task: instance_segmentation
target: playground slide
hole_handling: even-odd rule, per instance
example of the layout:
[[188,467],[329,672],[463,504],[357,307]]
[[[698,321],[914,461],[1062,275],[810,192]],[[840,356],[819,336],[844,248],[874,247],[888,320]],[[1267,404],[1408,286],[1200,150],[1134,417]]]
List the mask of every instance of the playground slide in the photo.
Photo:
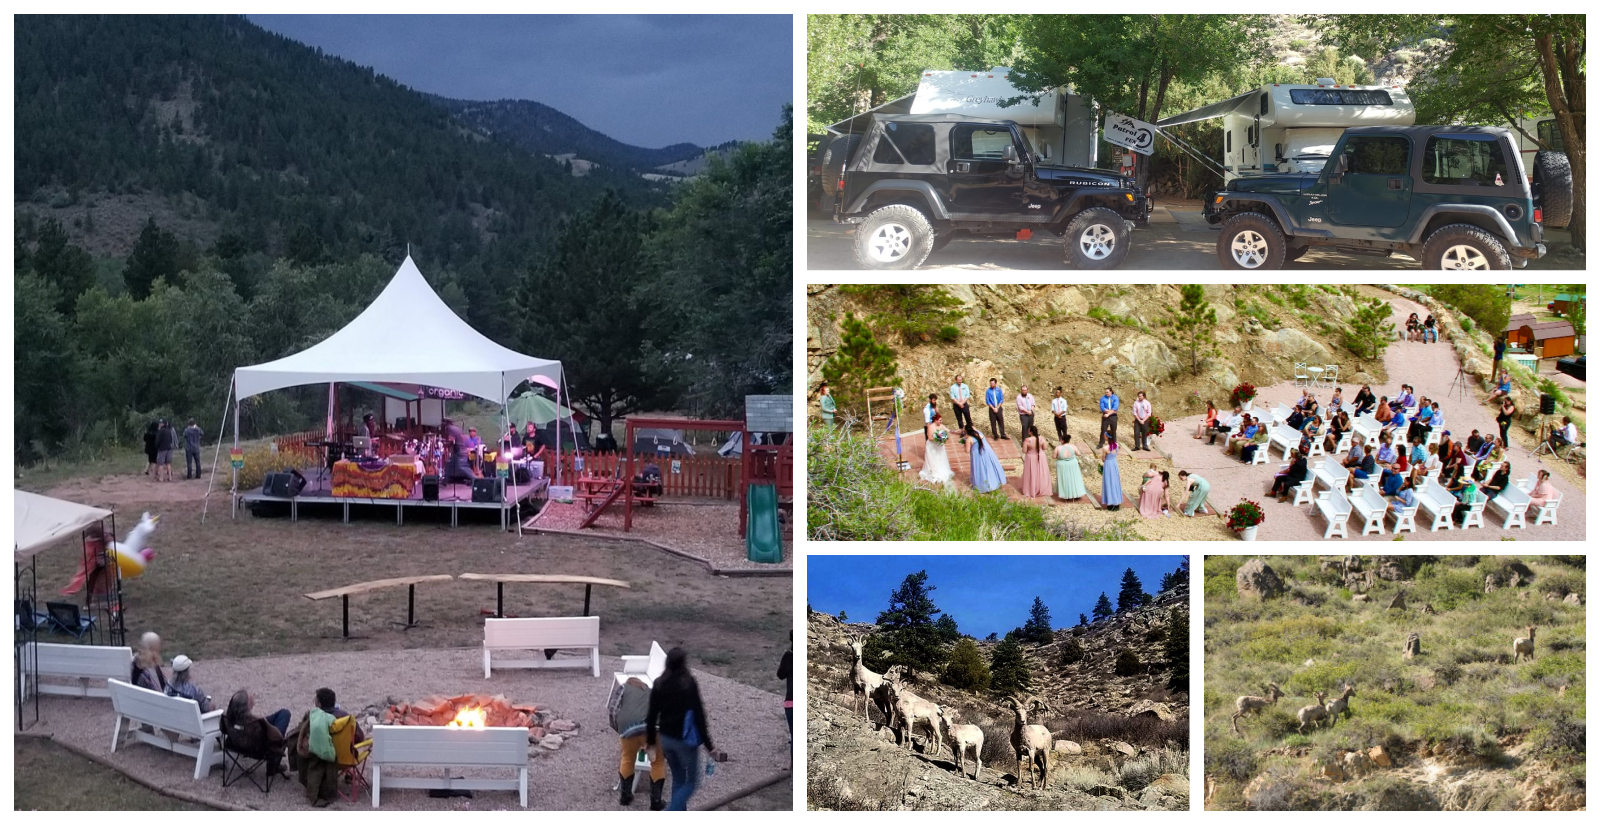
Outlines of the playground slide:
[[746,537],[747,557],[750,561],[766,563],[782,562],[781,527],[778,514],[776,486],[772,484],[753,484],[748,486],[747,497],[749,510]]

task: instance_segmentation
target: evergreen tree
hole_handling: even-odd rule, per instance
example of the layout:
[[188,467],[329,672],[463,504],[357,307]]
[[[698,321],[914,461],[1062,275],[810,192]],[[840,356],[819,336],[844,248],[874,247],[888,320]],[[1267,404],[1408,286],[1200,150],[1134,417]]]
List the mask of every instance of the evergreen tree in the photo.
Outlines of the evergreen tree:
[[1169,614],[1169,620],[1164,648],[1164,653],[1169,671],[1167,686],[1170,690],[1181,692],[1189,692],[1189,665],[1190,653],[1188,617],[1187,612],[1174,607]]
[[1141,582],[1131,567],[1126,569],[1121,581],[1117,607],[1117,613],[1126,612],[1142,606],[1147,603],[1147,595],[1143,590]]
[[822,379],[829,384],[839,410],[852,412],[859,416],[865,415],[865,391],[873,387],[899,386],[901,380],[897,373],[898,367],[893,350],[877,341],[870,327],[851,313],[844,318],[839,347],[822,365]]
[[1200,364],[1199,355],[1202,347],[1208,346],[1212,341],[1212,334],[1217,324],[1215,309],[1206,301],[1203,286],[1198,284],[1189,284],[1181,287],[1181,301],[1175,325],[1181,336],[1185,337],[1190,349],[1193,373],[1200,376]]
[[935,626],[939,632],[940,638],[947,643],[952,643],[961,637],[957,622],[951,614],[943,613],[935,623]]
[[985,638],[985,642],[997,642],[999,637],[996,632],[990,632]]
[[844,623],[848,622],[847,614],[845,610],[841,609],[838,614],[838,620],[840,623]]
[[990,661],[991,687],[994,691],[1005,694],[1030,691],[1032,689],[1031,676],[1021,644],[1015,638],[1007,638],[996,645],[992,652]]
[[1111,617],[1114,613],[1111,603],[1103,591],[1092,610],[1095,621],[1099,621]]
[[1360,361],[1379,360],[1389,344],[1395,337],[1395,329],[1391,321],[1392,309],[1386,301],[1376,297],[1369,300],[1357,300],[1355,312],[1349,317],[1343,338],[1344,345]]
[[959,338],[960,332],[954,325],[964,314],[960,300],[948,294],[938,285],[906,284],[901,285],[848,285],[840,288],[843,294],[857,298],[874,311],[866,320],[875,328],[887,334],[897,335],[906,345],[911,346],[936,340],[949,344]]
[[1179,586],[1188,582],[1188,558],[1186,555],[1179,567],[1172,572],[1164,574],[1159,592],[1167,592]]
[[1123,650],[1118,656],[1115,662],[1114,671],[1117,676],[1131,676],[1139,674],[1143,669],[1143,665],[1136,653],[1131,650]]
[[127,290],[134,299],[141,300],[149,295],[155,280],[165,278],[170,282],[175,281],[179,264],[179,241],[175,235],[160,228],[153,216],[148,219],[128,257],[123,275]]
[[975,642],[968,638],[963,638],[956,642],[951,651],[948,663],[945,668],[942,679],[947,684],[960,689],[980,692],[988,689],[991,684],[991,672]]
[[1089,623],[1088,619],[1086,615],[1080,612],[1079,618],[1079,622],[1078,627],[1087,627]]
[[1053,641],[1054,637],[1049,610],[1040,597],[1036,596],[1030,609],[1030,617],[1021,629],[1021,635],[1023,639],[1034,644],[1046,644]]
[[928,577],[925,570],[907,576],[890,597],[888,608],[878,615],[879,636],[885,639],[891,663],[901,665],[909,675],[940,671],[947,657],[944,640],[935,618],[940,612],[930,596],[936,587],[928,583]]
[[29,261],[35,274],[57,287],[59,292],[57,306],[58,311],[69,316],[73,313],[77,298],[95,283],[94,263],[88,251],[71,243],[62,224],[53,218],[39,224],[35,247]]

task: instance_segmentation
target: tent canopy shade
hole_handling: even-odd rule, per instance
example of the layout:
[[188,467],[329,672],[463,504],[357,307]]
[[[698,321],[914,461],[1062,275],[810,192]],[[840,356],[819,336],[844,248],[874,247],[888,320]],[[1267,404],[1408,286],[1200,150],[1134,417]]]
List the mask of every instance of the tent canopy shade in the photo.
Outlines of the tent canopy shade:
[[14,492],[14,512],[15,560],[26,561],[50,545],[68,537],[74,536],[90,525],[112,516],[111,511],[18,490]]
[[493,342],[469,326],[440,299],[408,256],[380,295],[350,323],[314,346],[277,360],[235,370],[236,396],[245,398],[273,390],[310,384],[356,382],[417,384],[452,389],[503,404],[513,387],[537,375],[560,381],[562,363],[521,354]]

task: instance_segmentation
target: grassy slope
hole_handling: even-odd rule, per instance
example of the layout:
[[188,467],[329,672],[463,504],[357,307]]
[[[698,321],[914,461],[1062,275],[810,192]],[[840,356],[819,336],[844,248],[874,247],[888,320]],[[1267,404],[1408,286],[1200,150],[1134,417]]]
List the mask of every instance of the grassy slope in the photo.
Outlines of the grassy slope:
[[[47,739],[31,736],[15,736],[14,741],[14,810],[169,811],[212,811],[209,807],[188,803],[156,792],[136,783],[117,772],[76,754]],[[63,782],[65,776],[79,781]]]
[[[1585,714],[1585,607],[1545,599],[1545,594],[1585,593],[1583,570],[1551,561],[1522,559],[1536,574],[1531,586],[1483,593],[1485,575],[1505,569],[1513,558],[1454,556],[1421,566],[1413,583],[1376,583],[1370,604],[1354,603],[1332,573],[1320,574],[1317,556],[1273,557],[1268,562],[1292,589],[1288,597],[1261,604],[1238,599],[1234,573],[1248,557],[1214,556],[1206,559],[1206,651],[1205,724],[1207,771],[1217,777],[1219,806],[1262,769],[1291,761],[1281,756],[1263,756],[1267,749],[1309,746],[1314,757],[1381,744],[1401,749],[1423,742],[1447,742],[1495,762],[1501,743],[1525,740],[1535,752],[1559,739],[1567,722],[1582,726]],[[1350,721],[1303,736],[1294,732],[1293,710],[1313,703],[1316,689],[1335,693],[1347,679],[1358,685]],[[1264,693],[1267,681],[1277,682],[1288,695],[1274,707],[1242,724],[1243,738],[1231,733],[1230,720],[1237,695]],[[1536,661],[1510,665],[1511,643],[1530,624],[1539,626]],[[1584,756],[1579,753],[1549,754],[1547,760],[1580,786],[1584,779]],[[1420,633],[1423,655],[1410,661],[1401,657],[1402,644],[1410,632]],[[1406,589],[1407,611],[1383,609],[1397,589]],[[1318,604],[1310,607],[1295,603],[1297,593]],[[1437,616],[1422,615],[1422,604],[1433,604]]]

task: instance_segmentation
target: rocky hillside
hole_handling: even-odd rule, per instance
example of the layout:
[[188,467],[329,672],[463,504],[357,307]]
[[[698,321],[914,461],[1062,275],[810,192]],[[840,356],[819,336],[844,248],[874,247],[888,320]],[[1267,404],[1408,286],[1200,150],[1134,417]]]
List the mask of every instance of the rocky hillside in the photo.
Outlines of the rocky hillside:
[[[1046,791],[1016,788],[1017,762],[1009,740],[1015,717],[998,695],[979,695],[950,687],[927,676],[912,687],[920,697],[955,710],[958,724],[976,724],[985,731],[984,770],[980,779],[959,775],[947,742],[936,750],[919,731],[908,750],[899,746],[897,733],[884,727],[875,708],[867,719],[851,707],[849,639],[875,631],[870,623],[841,623],[832,616],[813,612],[808,623],[807,726],[808,806],[813,809],[958,810],[1186,810],[1188,802],[1188,694],[1167,691],[1162,642],[1173,608],[1187,616],[1189,601],[1187,584],[1158,596],[1150,606],[1076,629],[1057,630],[1051,644],[1024,646],[1035,697],[1050,705],[1051,711],[1028,721],[1049,727],[1056,742]],[[1117,656],[1126,649],[1147,665],[1137,675],[1119,676],[1113,672]],[[1082,659],[1063,665],[1062,648],[1074,642],[1082,648]],[[979,641],[986,658],[996,643]]]
[[[1342,330],[1328,320],[1349,317],[1356,296],[1385,294],[1369,287],[1206,285],[1206,297],[1218,315],[1213,353],[1204,358],[1199,377],[1191,373],[1188,349],[1172,325],[1181,300],[1180,286],[953,284],[942,289],[962,302],[956,342],[931,341],[910,347],[895,339],[900,375],[909,398],[944,390],[959,371],[979,395],[990,377],[999,378],[1009,400],[1024,383],[1045,403],[1055,385],[1064,387],[1072,417],[1084,421],[1074,432],[1095,432],[1095,402],[1109,383],[1129,404],[1136,390],[1145,390],[1161,415],[1174,417],[1204,411],[1206,399],[1226,405],[1229,391],[1242,380],[1261,387],[1292,378],[1295,362],[1346,364],[1347,384],[1383,378],[1379,362],[1362,365],[1373,374],[1362,373],[1348,352],[1337,345]],[[807,322],[808,393],[821,382],[821,365],[838,347],[840,326],[846,312],[866,313],[861,303],[830,285],[809,284]]]
[[[1206,806],[1219,810],[1579,810],[1585,804],[1585,585],[1583,557],[1387,556],[1329,558],[1212,556],[1206,560]],[[1301,709],[1317,707],[1316,691],[1335,698],[1349,687],[1347,713],[1320,724]],[[1284,698],[1254,709],[1233,727],[1237,697],[1270,695],[1270,685],[1280,685]],[[1515,651],[1516,639],[1529,639],[1528,657]]]

